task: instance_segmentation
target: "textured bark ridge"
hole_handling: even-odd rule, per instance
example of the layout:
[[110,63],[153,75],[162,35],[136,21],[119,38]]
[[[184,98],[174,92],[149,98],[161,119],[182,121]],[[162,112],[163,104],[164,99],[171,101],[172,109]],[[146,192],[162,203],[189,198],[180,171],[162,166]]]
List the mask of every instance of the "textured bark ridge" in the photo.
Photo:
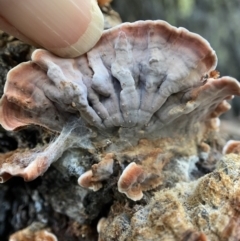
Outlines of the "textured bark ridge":
[[[231,99],[233,95],[240,95],[240,85],[233,77],[220,77],[215,69],[217,62],[216,54],[207,41],[200,36],[190,32],[183,28],[176,28],[163,21],[141,21],[133,23],[125,23],[104,32],[102,37],[94,48],[84,55],[73,59],[62,59],[44,50],[35,50],[32,55],[32,61],[20,64],[9,72],[0,105],[0,123],[6,130],[14,130],[31,125],[41,126],[55,133],[55,137],[50,142],[32,149],[17,150],[0,156],[0,182],[4,182],[13,176],[20,176],[29,181],[43,175],[52,163],[61,172],[64,177],[78,179],[78,186],[71,183],[74,199],[78,199],[79,203],[72,203],[68,190],[61,190],[61,197],[64,202],[63,206],[57,204],[59,200],[51,194],[50,201],[56,210],[83,224],[101,216],[100,210],[95,207],[95,216],[86,207],[86,201],[90,194],[104,199],[100,207],[118,200],[127,200],[125,196],[134,201],[140,200],[144,203],[156,190],[168,187],[174,187],[176,183],[192,181],[203,174],[195,164],[200,161],[205,162],[213,158],[215,151],[211,145],[219,125],[219,115],[231,108],[226,100]],[[100,238],[108,240],[104,224],[109,222],[102,220],[99,225]],[[191,228],[179,236],[204,237],[203,233],[191,234]],[[196,185],[187,183],[184,187]]]

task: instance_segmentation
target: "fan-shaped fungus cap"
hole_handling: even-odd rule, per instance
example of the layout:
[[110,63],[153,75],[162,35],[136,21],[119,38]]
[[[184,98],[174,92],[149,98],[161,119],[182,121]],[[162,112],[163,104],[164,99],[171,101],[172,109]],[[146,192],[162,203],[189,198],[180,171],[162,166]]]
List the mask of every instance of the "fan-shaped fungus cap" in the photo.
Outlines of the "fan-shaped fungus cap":
[[145,179],[144,176],[144,170],[134,162],[132,162],[125,168],[122,174],[119,179],[118,184],[118,191],[122,193],[124,193],[131,199],[135,201],[140,200],[143,196],[140,183]]
[[30,181],[36,178],[44,173],[48,168],[50,164],[50,163],[47,156],[41,156],[39,152],[39,156],[34,153],[37,150],[26,151],[22,151],[18,150],[16,151],[15,151],[0,155],[0,183],[2,183],[8,180],[9,179],[13,176],[19,176],[23,177],[25,181]]
[[[202,80],[203,76],[215,69],[217,61],[215,53],[211,48],[208,42],[198,35],[189,32],[182,28],[176,28],[163,21],[140,21],[132,24],[126,23],[106,31],[96,46],[85,55],[74,59],[61,59],[43,50],[36,50],[32,56],[32,62],[21,64],[9,72],[0,107],[0,122],[7,130],[13,130],[25,125],[36,124],[44,126],[52,130],[60,131],[69,119],[81,116],[87,124],[108,132],[117,127],[121,129],[120,133],[126,136],[125,130],[137,131],[144,130],[145,136],[154,134],[173,121],[192,112],[199,117],[199,112],[203,112],[199,119],[206,118],[224,99],[233,94],[240,94],[239,86],[236,80],[230,78],[214,79]],[[207,103],[210,108],[205,108]]]
[[97,164],[95,164],[92,166],[92,170],[89,170],[80,176],[78,180],[78,184],[83,187],[86,188],[88,188],[94,191],[98,191],[102,186],[102,185],[101,181],[106,180],[113,172],[113,153],[108,153],[107,155],[103,157],[101,161]]
[[231,153],[240,154],[240,141],[233,140],[229,140],[225,145],[223,148],[223,154],[229,154]]
[[83,187],[86,188],[93,189],[91,190],[95,191],[99,190],[102,186],[101,182],[96,182],[92,181],[93,177],[93,175],[92,170],[88,170],[88,171],[81,175],[78,180],[78,184]]
[[[59,130],[70,116],[80,113],[86,122],[99,128],[108,129],[112,127],[142,127],[149,124],[154,115],[162,124],[166,119],[173,120],[191,109],[173,111],[168,119],[169,110],[160,110],[168,97],[179,92],[198,87],[201,83],[201,77],[215,68],[217,60],[215,53],[210,47],[207,41],[196,34],[191,33],[182,28],[176,28],[163,21],[140,21],[132,24],[126,23],[106,31],[98,43],[87,55],[74,59],[61,59],[43,50],[36,50],[32,56],[32,62],[22,64],[9,72],[0,109],[1,123],[6,129],[13,130],[21,126],[31,124],[37,124],[45,126],[50,129]],[[182,105],[178,104],[174,109],[183,109]]]

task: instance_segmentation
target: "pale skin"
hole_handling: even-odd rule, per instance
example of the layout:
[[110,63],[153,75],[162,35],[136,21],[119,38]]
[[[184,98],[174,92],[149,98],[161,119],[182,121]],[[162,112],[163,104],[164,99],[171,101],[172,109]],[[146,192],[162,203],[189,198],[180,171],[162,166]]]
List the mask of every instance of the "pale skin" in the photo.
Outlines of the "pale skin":
[[0,29],[29,44],[46,49],[61,57],[76,57],[86,52],[94,46],[101,36],[103,29],[103,16],[97,4],[96,0],[43,0],[39,1],[33,0],[0,0]]

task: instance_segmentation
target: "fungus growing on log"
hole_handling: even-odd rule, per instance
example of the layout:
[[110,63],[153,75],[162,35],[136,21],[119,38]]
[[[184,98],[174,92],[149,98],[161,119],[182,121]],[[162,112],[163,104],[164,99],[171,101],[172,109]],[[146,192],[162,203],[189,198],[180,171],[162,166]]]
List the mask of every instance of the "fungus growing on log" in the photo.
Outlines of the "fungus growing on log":
[[[132,200],[139,200],[142,196],[142,191],[154,188],[162,182],[162,171],[165,165],[170,162],[173,156],[189,156],[196,155],[198,146],[203,144],[205,135],[211,130],[217,128],[219,121],[218,116],[230,108],[226,101],[234,95],[240,95],[240,86],[236,79],[229,77],[219,77],[215,69],[217,62],[216,54],[205,39],[198,35],[190,32],[183,28],[176,28],[163,21],[140,21],[133,23],[125,23],[104,32],[101,38],[94,48],[84,55],[73,59],[62,59],[44,50],[36,50],[32,55],[32,61],[20,64],[9,72],[0,105],[0,123],[6,130],[15,130],[32,124],[42,126],[54,132],[61,133],[57,139],[51,143],[39,154],[33,151],[27,162],[19,156],[17,162],[0,163],[0,176],[3,181],[5,176],[21,175],[27,180],[31,180],[44,173],[48,167],[62,155],[64,151],[73,148],[81,148],[89,153],[102,156],[94,167],[78,180],[81,185],[97,190],[102,186],[101,181],[106,180],[111,174],[115,162],[120,166],[122,174],[118,187],[120,191],[126,193]],[[134,197],[125,190],[122,182],[126,177],[127,170],[134,165],[140,170],[144,170],[144,178],[138,182],[138,197]],[[41,171],[35,172],[34,177],[28,178],[15,170],[23,169],[23,165],[25,169],[43,167]],[[103,158],[112,154],[110,163]],[[39,158],[44,161],[39,162]]]

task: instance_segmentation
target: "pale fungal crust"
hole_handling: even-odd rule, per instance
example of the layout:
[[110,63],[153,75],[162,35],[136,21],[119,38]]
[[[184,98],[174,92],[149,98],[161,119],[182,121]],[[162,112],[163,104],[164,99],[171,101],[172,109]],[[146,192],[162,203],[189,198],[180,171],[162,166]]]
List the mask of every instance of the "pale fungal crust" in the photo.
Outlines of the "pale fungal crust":
[[41,230],[31,234],[27,231],[26,230],[22,230],[10,236],[9,241],[57,241],[57,239],[55,235],[46,230]]
[[43,228],[41,223],[32,223],[30,226],[13,234],[9,237],[9,241],[58,241],[57,237],[48,230]]
[[47,158],[47,156],[43,156],[39,155],[40,156],[33,155],[34,151],[38,152],[36,150],[28,151],[22,150],[22,153],[19,149],[15,152],[13,151],[5,154],[1,154],[0,157],[0,183],[4,183],[5,182],[13,176],[19,176],[23,177],[25,181],[30,181],[36,178],[44,173],[48,168],[50,164],[50,163]]
[[[2,154],[0,154],[0,183],[5,182],[13,176],[20,176],[26,181],[31,181],[40,176],[44,174],[44,173],[49,167],[52,163],[62,156],[63,152],[70,147],[81,147],[81,138],[77,140],[75,139],[71,140],[72,131],[74,127],[74,123],[70,128],[64,128],[61,133],[51,144],[39,147],[29,150],[24,150],[18,149],[14,151]],[[75,143],[75,141],[80,141],[80,143]]]
[[[144,170],[144,180],[136,180],[139,192],[137,200],[142,196],[142,191],[151,189],[160,184],[162,178],[161,173],[165,164],[169,162],[176,151],[179,156],[184,156],[196,155],[198,146],[202,142],[209,131],[217,130],[220,122],[218,116],[230,108],[226,101],[234,95],[240,95],[240,85],[236,79],[229,77],[220,77],[215,69],[217,62],[216,54],[207,41],[200,36],[190,32],[183,28],[176,28],[163,21],[140,21],[133,23],[125,23],[104,32],[101,38],[93,49],[84,55],[73,59],[64,59],[57,57],[45,50],[36,50],[32,55],[32,61],[23,63],[11,70],[8,74],[3,96],[0,103],[0,123],[6,130],[14,130],[32,124],[39,125],[53,131],[61,133],[59,137],[47,147],[39,157],[34,154],[25,162],[19,157],[20,161],[6,164],[0,166],[0,175],[3,181],[7,175],[22,175],[15,170],[26,169],[33,167],[44,167],[42,171],[37,171],[35,177],[42,174],[51,163],[55,161],[69,148],[80,147],[88,152],[103,155],[114,154],[114,161],[118,162],[123,171],[126,166],[126,161],[132,167],[136,161],[138,167]],[[79,182],[95,190],[100,188],[103,180],[109,178],[111,171],[103,174],[109,168],[105,162],[100,162],[80,178]],[[135,184],[129,189],[122,188],[119,181],[119,189],[131,198],[135,199],[131,193]],[[80,127],[89,131],[79,133],[75,130]],[[127,169],[119,179],[124,180]],[[22,163],[29,163],[23,168]],[[44,161],[39,163],[39,158]]]

